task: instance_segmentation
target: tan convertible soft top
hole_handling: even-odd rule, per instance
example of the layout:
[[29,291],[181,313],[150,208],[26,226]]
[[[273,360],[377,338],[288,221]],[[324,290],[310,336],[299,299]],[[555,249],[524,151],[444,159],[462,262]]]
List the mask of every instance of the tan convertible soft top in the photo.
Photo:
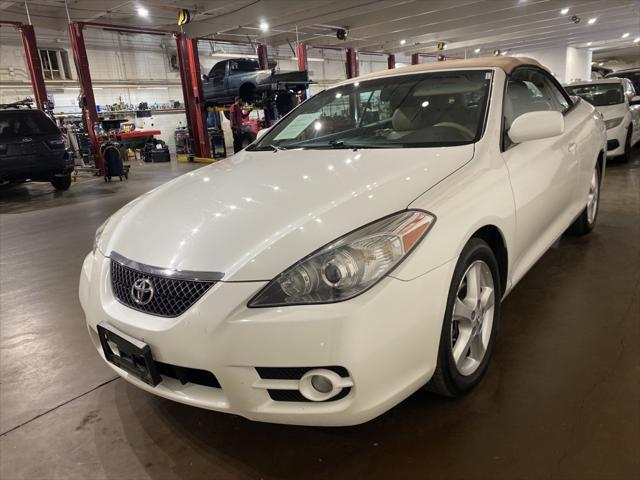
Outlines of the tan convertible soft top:
[[534,65],[549,71],[536,60],[526,57],[520,57],[500,56],[498,57],[485,57],[469,59],[455,60],[450,60],[409,66],[375,72],[363,75],[359,77],[350,79],[340,84],[344,84],[362,80],[377,78],[405,73],[422,72],[457,69],[476,68],[499,68],[508,74],[514,69],[519,66],[526,65]]

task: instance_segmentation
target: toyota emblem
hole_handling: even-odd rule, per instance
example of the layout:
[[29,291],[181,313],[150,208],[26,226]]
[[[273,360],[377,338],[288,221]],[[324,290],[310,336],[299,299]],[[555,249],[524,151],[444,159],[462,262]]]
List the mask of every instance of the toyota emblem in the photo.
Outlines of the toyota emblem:
[[149,279],[145,278],[140,278],[134,282],[131,288],[131,297],[134,302],[138,305],[147,305],[153,299],[154,293],[154,288],[152,283]]

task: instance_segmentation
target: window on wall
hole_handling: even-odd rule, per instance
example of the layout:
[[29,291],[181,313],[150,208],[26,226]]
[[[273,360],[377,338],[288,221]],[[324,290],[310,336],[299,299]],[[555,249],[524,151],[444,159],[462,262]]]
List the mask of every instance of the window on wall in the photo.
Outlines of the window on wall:
[[71,78],[69,65],[68,54],[65,50],[46,49],[39,49],[44,78],[51,80],[63,80]]

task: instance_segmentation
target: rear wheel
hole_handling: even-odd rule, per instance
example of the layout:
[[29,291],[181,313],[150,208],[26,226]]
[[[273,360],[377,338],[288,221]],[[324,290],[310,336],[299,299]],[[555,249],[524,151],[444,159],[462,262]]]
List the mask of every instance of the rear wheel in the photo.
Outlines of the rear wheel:
[[593,171],[586,206],[580,215],[569,228],[566,232],[572,235],[581,236],[589,233],[594,229],[596,222],[599,209],[600,181],[600,168],[597,164]]
[[69,189],[71,184],[71,174],[67,174],[63,176],[57,176],[52,179],[51,183],[55,189],[60,191],[64,191]]
[[471,389],[480,382],[488,366],[499,322],[501,293],[497,261],[489,245],[481,239],[472,238],[464,249],[455,268],[450,288],[446,311],[441,334],[437,366],[433,376],[425,388],[435,393],[452,397],[458,396]]

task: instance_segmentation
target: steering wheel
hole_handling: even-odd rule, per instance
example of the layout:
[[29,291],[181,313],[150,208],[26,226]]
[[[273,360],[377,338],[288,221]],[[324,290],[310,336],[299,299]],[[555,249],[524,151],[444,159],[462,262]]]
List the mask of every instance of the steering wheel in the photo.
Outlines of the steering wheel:
[[441,122],[433,126],[435,127],[444,127],[453,129],[458,131],[466,136],[468,140],[473,140],[475,137],[475,133],[468,128],[460,124],[453,122]]

